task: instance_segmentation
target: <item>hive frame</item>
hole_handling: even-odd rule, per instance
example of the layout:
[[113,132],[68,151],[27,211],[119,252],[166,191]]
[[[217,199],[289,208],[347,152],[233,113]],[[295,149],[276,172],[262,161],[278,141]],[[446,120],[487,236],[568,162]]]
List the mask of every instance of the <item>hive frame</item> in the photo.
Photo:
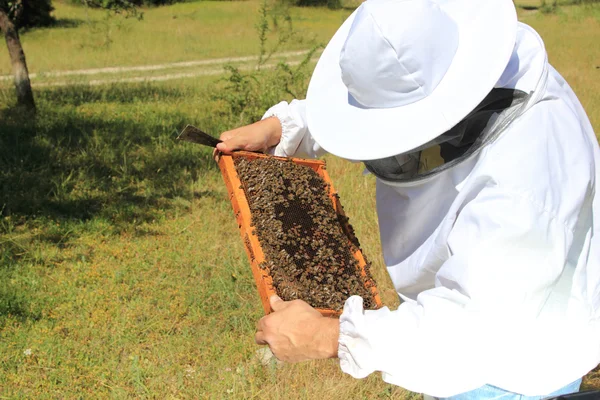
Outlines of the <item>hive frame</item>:
[[[248,201],[241,182],[234,164],[234,157],[244,157],[249,159],[264,158],[268,157],[286,161],[291,161],[297,164],[306,166],[312,169],[328,184],[329,190],[328,196],[332,202],[335,212],[339,215],[345,216],[339,197],[335,191],[326,169],[325,161],[296,158],[289,158],[275,157],[258,153],[239,151],[231,155],[219,154],[218,159],[218,164],[229,194],[229,199],[233,208],[238,226],[251,267],[254,278],[265,314],[272,312],[269,301],[269,297],[276,294],[271,277],[267,272],[258,266],[265,260],[263,251],[257,236],[252,234],[251,219],[251,213]],[[361,249],[351,245],[349,238],[349,246],[354,247],[353,256],[358,262],[362,277],[366,276],[365,266],[366,262]],[[342,312],[331,309],[317,309],[323,316],[338,317]],[[374,284],[370,289],[373,294],[377,308],[381,308],[382,304],[377,288]],[[348,226],[342,226],[347,236],[351,234]]]

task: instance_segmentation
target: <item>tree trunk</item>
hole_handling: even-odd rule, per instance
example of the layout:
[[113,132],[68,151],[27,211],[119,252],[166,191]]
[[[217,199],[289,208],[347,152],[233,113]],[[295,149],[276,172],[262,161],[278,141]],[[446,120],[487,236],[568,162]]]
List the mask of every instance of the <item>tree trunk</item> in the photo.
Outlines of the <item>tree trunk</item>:
[[6,13],[0,10],[0,30],[4,33],[11,61],[18,104],[23,106],[30,111],[35,111],[35,104],[32,91],[24,52],[20,40],[17,28]]

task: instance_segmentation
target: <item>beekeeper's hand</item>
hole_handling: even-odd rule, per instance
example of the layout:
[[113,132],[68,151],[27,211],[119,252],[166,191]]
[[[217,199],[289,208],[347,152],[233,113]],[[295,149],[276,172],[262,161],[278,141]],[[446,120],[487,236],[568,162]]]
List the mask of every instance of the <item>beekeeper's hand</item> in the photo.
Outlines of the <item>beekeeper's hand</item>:
[[250,125],[241,127],[221,133],[220,139],[224,142],[217,144],[217,150],[226,153],[230,153],[235,150],[258,151],[266,152],[269,148],[278,144],[281,138],[282,130],[280,120],[276,117],[270,117]]
[[257,344],[267,344],[277,359],[288,362],[296,362],[313,359],[319,359],[337,357],[339,330],[339,319],[324,317],[317,311],[305,302],[301,300],[285,301],[274,295],[269,299],[273,313],[261,318],[257,326],[257,332],[254,338]]

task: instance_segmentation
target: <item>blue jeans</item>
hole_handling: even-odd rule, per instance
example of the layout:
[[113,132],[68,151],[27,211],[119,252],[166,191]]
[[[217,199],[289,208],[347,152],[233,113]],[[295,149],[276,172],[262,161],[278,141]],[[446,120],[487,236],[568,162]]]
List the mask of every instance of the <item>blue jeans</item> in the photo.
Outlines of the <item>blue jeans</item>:
[[541,396],[526,396],[511,392],[509,392],[491,385],[486,385],[474,390],[439,400],[540,400],[566,394],[578,392],[583,379],[579,379],[552,393]]

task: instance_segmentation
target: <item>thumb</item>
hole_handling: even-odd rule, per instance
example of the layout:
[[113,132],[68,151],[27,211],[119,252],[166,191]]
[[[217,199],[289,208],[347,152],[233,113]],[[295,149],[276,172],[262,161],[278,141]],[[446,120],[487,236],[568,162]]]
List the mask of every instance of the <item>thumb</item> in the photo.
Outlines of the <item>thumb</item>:
[[238,136],[235,136],[222,142],[217,144],[217,149],[222,152],[226,153],[230,153],[235,150],[244,149],[246,144],[246,140]]
[[272,295],[269,299],[270,305],[272,310],[276,312],[277,311],[282,309],[286,307],[286,302],[276,295]]

